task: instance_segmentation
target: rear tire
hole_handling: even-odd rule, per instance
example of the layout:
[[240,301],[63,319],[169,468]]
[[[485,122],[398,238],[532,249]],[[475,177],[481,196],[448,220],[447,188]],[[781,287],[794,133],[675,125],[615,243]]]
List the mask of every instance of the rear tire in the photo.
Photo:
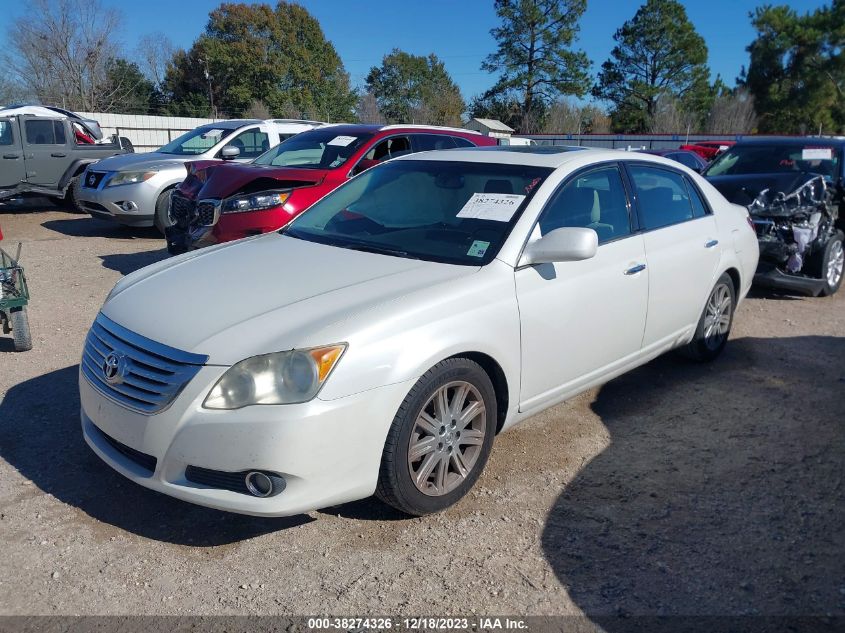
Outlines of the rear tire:
[[719,356],[726,345],[732,325],[736,293],[732,279],[727,273],[723,273],[718,280],[711,291],[691,342],[684,347],[679,349],[680,353],[689,358],[698,362],[710,362]]
[[497,425],[497,408],[495,391],[488,375],[476,362],[463,358],[451,358],[438,363],[419,379],[406,397],[395,416],[384,447],[376,494],[384,502],[409,515],[419,516],[443,510],[461,499],[477,481],[489,457]]
[[174,189],[171,188],[161,193],[156,202],[155,208],[154,225],[162,235],[165,235],[165,230],[173,224],[169,216],[170,199]]
[[825,285],[821,292],[821,296],[830,296],[836,293],[842,284],[845,265],[845,250],[843,246],[843,235],[842,231],[837,231],[826,244],[824,249],[815,255],[812,261],[813,268],[811,269],[816,276],[825,280]]
[[17,352],[27,351],[32,349],[32,342],[30,329],[26,307],[21,307],[20,309],[11,311],[9,317],[11,324],[13,337],[14,349]]

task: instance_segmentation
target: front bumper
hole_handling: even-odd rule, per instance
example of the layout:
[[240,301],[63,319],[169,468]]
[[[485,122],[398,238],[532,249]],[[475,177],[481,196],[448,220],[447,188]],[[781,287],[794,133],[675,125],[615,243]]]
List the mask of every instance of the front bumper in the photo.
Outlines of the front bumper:
[[815,297],[819,295],[825,287],[826,281],[822,279],[812,278],[803,276],[787,274],[775,267],[764,269],[760,266],[754,276],[753,283],[758,286],[798,294]]
[[[334,400],[315,399],[299,405],[252,406],[232,411],[207,410],[201,406],[208,391],[227,368],[205,365],[166,411],[150,416],[135,413],[103,397],[80,373],[81,421],[84,438],[95,453],[119,473],[143,486],[195,504],[233,512],[261,516],[286,516],[367,497],[375,491],[385,438],[396,412],[414,381],[388,385]],[[269,471],[283,476],[287,486],[279,495],[264,498],[195,483],[185,478],[188,465],[230,473],[252,470]],[[132,456],[133,450],[155,460],[152,465]],[[119,450],[103,434],[125,446],[132,450]]]
[[83,209],[95,218],[115,221],[127,226],[136,227],[148,227],[153,226],[155,214],[155,206],[161,192],[170,182],[163,182],[158,175],[144,182],[110,187],[105,187],[111,174],[107,174],[95,189],[84,185],[78,188],[78,200]]
[[223,243],[270,232],[279,229],[290,221],[298,212],[288,205],[265,210],[221,215],[215,224],[208,226],[199,226],[193,223],[186,228],[176,225],[166,229],[168,252],[174,255],[216,244]]

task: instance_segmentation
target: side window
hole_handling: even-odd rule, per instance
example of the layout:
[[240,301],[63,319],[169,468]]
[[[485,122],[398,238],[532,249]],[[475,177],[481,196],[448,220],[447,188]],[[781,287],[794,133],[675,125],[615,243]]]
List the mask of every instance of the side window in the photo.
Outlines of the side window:
[[12,130],[12,125],[11,121],[7,120],[0,120],[0,145],[14,145],[14,138]]
[[386,139],[376,145],[365,155],[364,159],[372,161],[381,162],[399,156],[406,154],[411,153],[410,140],[408,137],[400,136]]
[[625,191],[619,170],[615,165],[596,169],[575,177],[557,191],[542,213],[539,223],[541,235],[562,227],[581,227],[592,228],[597,232],[600,244],[629,235],[631,230]]
[[635,187],[642,224],[645,230],[655,229],[692,219],[693,211],[684,176],[680,173],[661,168],[630,164],[628,168]]
[[258,129],[251,129],[239,134],[228,142],[227,145],[232,145],[239,148],[240,151],[239,158],[254,158],[267,151],[270,147],[268,135]]
[[456,145],[456,147],[460,148],[471,147],[475,147],[475,144],[468,140],[462,137],[452,137]]
[[675,160],[687,167],[695,171],[700,171],[700,166],[693,156],[687,153],[681,152],[671,155]]
[[418,134],[413,136],[414,144],[416,151],[424,151],[448,149],[452,149],[456,147],[453,137],[441,134]]
[[49,119],[30,119],[25,121],[25,128],[27,143],[31,145],[39,145],[56,144],[55,134],[54,121]]
[[705,204],[697,187],[693,184],[689,178],[685,178],[685,182],[691,202],[694,217],[696,218],[703,217],[709,213],[708,207]]
[[63,145],[66,143],[65,128],[63,121],[53,121],[55,135],[54,136],[56,144]]

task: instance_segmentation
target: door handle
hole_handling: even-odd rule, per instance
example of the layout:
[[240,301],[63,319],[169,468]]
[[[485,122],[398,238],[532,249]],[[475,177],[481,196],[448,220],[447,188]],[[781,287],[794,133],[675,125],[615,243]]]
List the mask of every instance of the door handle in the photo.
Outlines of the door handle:
[[68,155],[65,153],[55,152],[57,153],[51,153],[51,157],[62,158],[66,157]]
[[18,159],[20,156],[16,154],[4,154],[3,157],[3,159]]
[[646,269],[646,264],[638,264],[624,271],[624,275],[633,275],[638,273]]
[[706,241],[705,248],[712,248],[719,244],[718,240],[711,240],[707,242]]

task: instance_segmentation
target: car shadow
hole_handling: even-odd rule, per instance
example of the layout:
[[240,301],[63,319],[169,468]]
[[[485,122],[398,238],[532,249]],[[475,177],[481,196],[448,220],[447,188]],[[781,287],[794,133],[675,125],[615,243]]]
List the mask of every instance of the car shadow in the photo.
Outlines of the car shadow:
[[548,514],[542,537],[543,553],[577,607],[608,631],[633,631],[641,616],[735,615],[797,616],[826,614],[845,615],[845,426],[842,422],[845,397],[845,337],[807,336],[791,338],[744,338],[730,341],[722,357],[707,366],[664,356],[601,387],[592,407],[610,433],[610,446],[584,466],[563,491]]
[[104,255],[99,256],[104,267],[113,270],[117,271],[124,275],[131,273],[139,269],[167,258],[170,257],[165,247],[160,250],[132,253],[124,253]]
[[149,539],[197,547],[210,547],[244,540],[272,532],[303,525],[314,520],[306,515],[283,518],[261,518],[227,513],[190,504],[144,488],[124,478],[101,461],[84,442],[80,430],[77,378],[78,366],[71,366],[23,382],[11,388],[0,402],[0,456],[44,492],[102,522]]
[[129,227],[110,221],[91,217],[87,215],[79,214],[66,219],[51,220],[45,221],[41,225],[45,228],[69,237],[103,237],[121,239],[155,239],[163,241],[163,236],[153,227],[141,228]]

